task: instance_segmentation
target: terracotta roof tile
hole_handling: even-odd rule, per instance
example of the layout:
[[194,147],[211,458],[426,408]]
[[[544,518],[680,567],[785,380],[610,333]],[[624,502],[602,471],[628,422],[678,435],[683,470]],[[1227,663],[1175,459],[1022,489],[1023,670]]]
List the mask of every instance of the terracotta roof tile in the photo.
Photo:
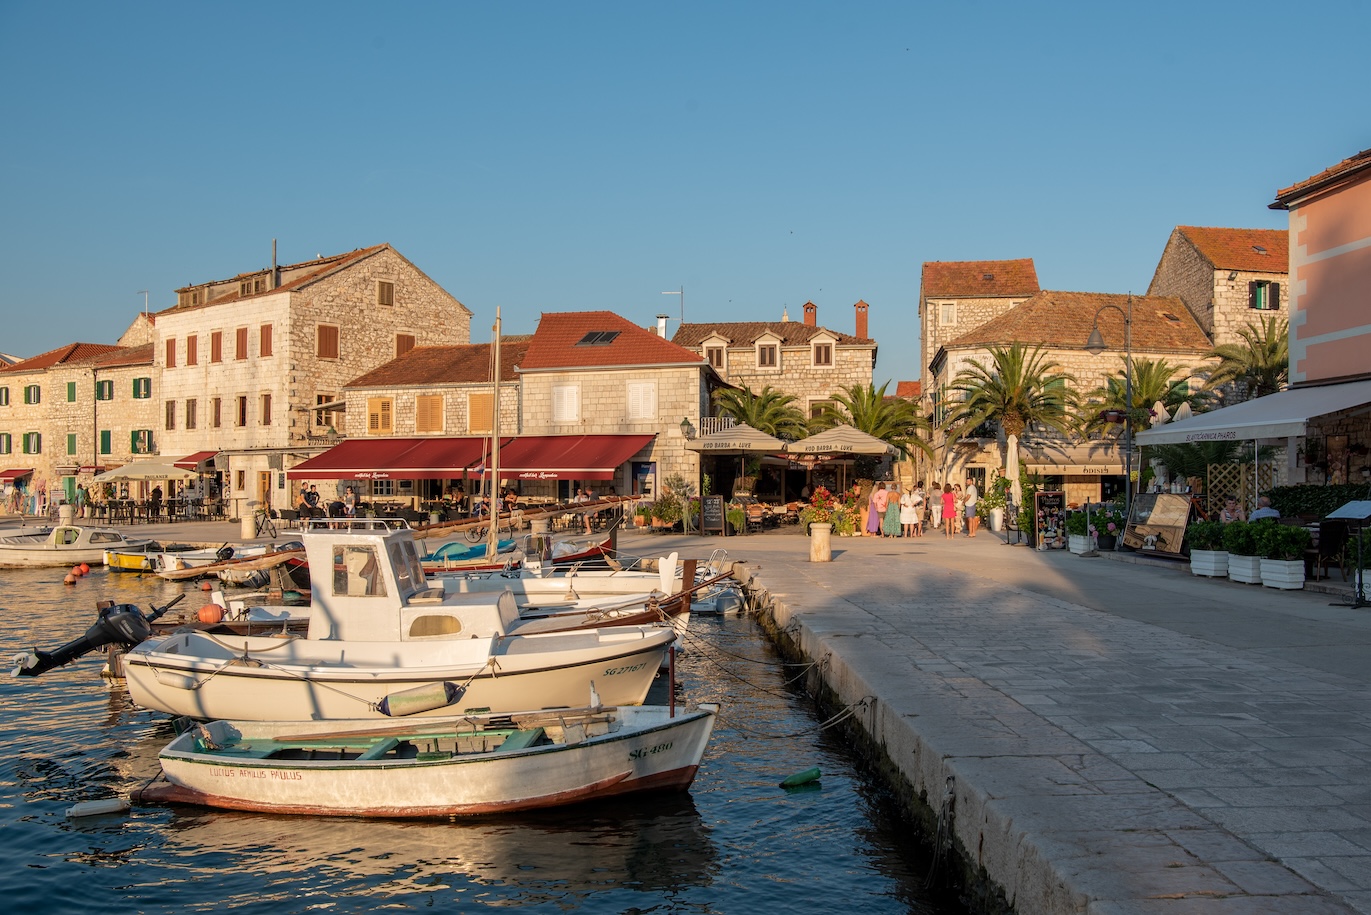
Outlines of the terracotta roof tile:
[[[519,366],[523,370],[584,367],[703,363],[700,355],[608,311],[543,313],[525,359]],[[615,334],[608,342],[595,345],[578,345],[589,333],[610,332]]]
[[44,369],[56,365],[82,362],[110,351],[122,348],[112,344],[72,343],[2,368],[0,372],[23,372]]
[[149,343],[132,347],[119,347],[114,350],[88,360],[91,365],[103,368],[127,367],[141,365],[154,365],[154,345]]
[[1288,272],[1288,229],[1248,229],[1178,226],[1176,231],[1182,234],[1216,270],[1237,270],[1251,272],[1284,273]]
[[833,336],[838,344],[849,345],[874,344],[874,340],[837,332],[821,326],[811,326],[798,321],[777,321],[773,322],[736,322],[688,323],[679,325],[672,339],[674,343],[687,348],[697,348],[708,338],[716,335],[725,339],[733,346],[750,346],[763,336],[769,333],[779,338],[782,346],[806,346],[813,337],[822,332]]
[[[284,272],[305,268],[314,268],[273,289],[244,296],[239,290],[233,289],[211,301],[185,306],[179,305],[164,309],[154,314],[174,313],[284,292],[297,290],[329,274],[386,248],[388,244],[380,244],[310,261],[287,265],[280,265],[278,269]],[[236,275],[231,279],[213,281],[181,287],[175,290],[178,294],[208,285],[231,283],[236,280],[271,272],[259,270]]]
[[1364,169],[1371,168],[1371,149],[1366,149],[1303,181],[1277,192],[1275,201],[1268,207],[1272,209],[1286,209],[1293,203],[1313,192],[1336,183]]
[[[349,388],[481,383],[490,383],[490,344],[457,345],[416,347],[403,355],[349,382],[345,387]],[[501,341],[501,381],[516,381],[514,369],[524,358],[531,341],[530,335],[504,337]]]
[[[1097,293],[1042,291],[1021,303],[1004,314],[949,342],[946,347],[1005,345],[1014,342],[1043,346],[1050,349],[1083,348],[1090,335],[1097,312],[1105,305],[1114,305],[1098,315],[1098,326],[1106,342],[1122,350],[1124,339],[1124,313],[1129,309],[1128,295]],[[1151,296],[1133,295],[1132,300],[1132,348],[1136,352],[1204,353],[1213,346],[1180,298],[1172,296]]]
[[896,396],[901,398],[910,399],[918,399],[921,395],[921,381],[897,381]]
[[949,262],[923,262],[921,288],[923,297],[1004,297],[1032,295],[1040,290],[1033,259]]

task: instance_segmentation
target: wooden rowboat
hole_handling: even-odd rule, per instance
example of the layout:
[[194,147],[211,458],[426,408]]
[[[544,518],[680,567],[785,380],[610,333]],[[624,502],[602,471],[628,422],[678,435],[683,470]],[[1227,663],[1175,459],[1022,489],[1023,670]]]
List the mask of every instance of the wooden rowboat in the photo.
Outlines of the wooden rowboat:
[[132,794],[134,803],[187,803],[245,811],[311,815],[414,818],[505,813],[564,805],[647,790],[684,790],[692,783],[712,731],[718,706],[706,703],[694,711],[675,714],[667,707],[600,708],[548,710],[499,716],[475,715],[399,723],[377,720],[264,722],[219,721],[193,726],[164,748],[159,756],[164,778]]

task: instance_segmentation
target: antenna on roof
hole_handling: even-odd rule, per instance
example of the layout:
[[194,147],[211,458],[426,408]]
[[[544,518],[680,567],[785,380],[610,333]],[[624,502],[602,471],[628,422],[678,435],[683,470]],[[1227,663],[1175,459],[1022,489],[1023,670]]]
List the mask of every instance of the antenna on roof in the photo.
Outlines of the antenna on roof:
[[677,291],[665,291],[660,294],[667,295],[680,295],[680,323],[684,324],[684,297],[683,286]]
[[138,293],[144,295],[145,300],[143,313],[146,318],[148,311],[148,300],[149,290],[139,290]]

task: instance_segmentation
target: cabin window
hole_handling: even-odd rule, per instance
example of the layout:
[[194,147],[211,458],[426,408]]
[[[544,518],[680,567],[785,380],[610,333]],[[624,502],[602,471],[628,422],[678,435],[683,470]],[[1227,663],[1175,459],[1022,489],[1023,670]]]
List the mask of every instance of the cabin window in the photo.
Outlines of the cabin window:
[[375,547],[371,546],[338,545],[333,549],[334,594],[338,596],[386,596],[385,582]]
[[461,620],[454,616],[433,614],[416,617],[410,624],[408,636],[412,638],[447,636],[456,635],[462,631]]

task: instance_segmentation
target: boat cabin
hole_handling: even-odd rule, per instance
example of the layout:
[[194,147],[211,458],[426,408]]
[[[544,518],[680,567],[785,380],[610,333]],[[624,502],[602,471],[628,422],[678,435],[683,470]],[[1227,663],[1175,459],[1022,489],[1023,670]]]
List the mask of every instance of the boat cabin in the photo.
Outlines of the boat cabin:
[[387,519],[311,519],[302,536],[310,569],[312,595],[308,638],[359,641],[417,641],[429,639],[486,638],[505,635],[520,619],[514,595],[508,590],[495,594],[450,594],[430,585],[422,568],[412,532],[404,522]]

